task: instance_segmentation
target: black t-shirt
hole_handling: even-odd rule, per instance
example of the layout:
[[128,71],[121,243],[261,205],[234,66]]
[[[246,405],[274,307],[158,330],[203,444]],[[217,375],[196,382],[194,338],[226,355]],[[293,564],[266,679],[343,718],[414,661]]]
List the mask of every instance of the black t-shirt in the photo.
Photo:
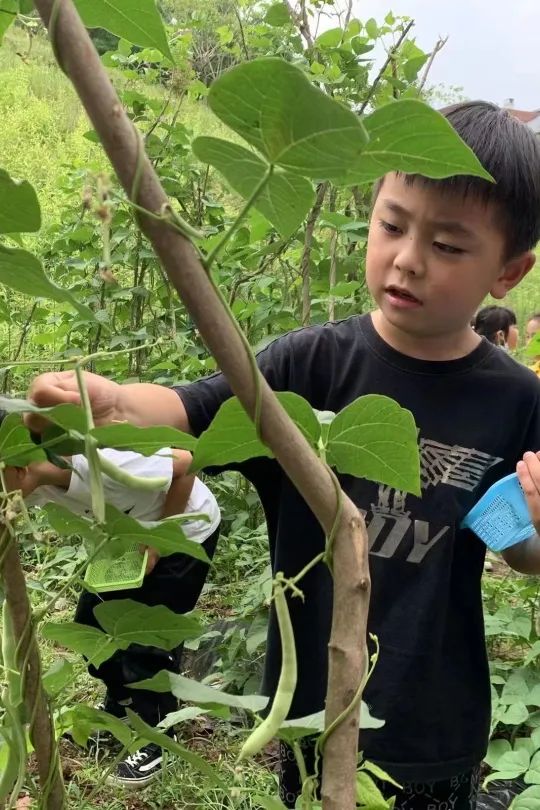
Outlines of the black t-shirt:
[[[274,391],[290,390],[306,398],[314,408],[337,412],[362,394],[385,394],[413,412],[418,427],[421,452],[422,498],[350,476],[339,476],[344,490],[366,515],[369,536],[372,585],[369,630],[379,637],[381,656],[363,696],[374,716],[386,720],[383,729],[361,732],[360,743],[367,757],[380,764],[399,780],[422,781],[445,779],[477,764],[485,755],[490,723],[490,693],[480,585],[486,547],[470,532],[459,528],[462,518],[492,483],[515,470],[516,462],[526,450],[540,450],[540,384],[535,375],[485,340],[468,356],[452,361],[425,361],[404,356],[385,343],[374,329],[370,314],[331,324],[302,328],[272,342],[258,357],[259,367]],[[324,537],[315,517],[274,460],[255,459],[238,466],[257,488],[267,517],[273,570],[293,576],[324,548]],[[299,717],[323,709],[327,677],[327,646],[331,624],[332,588],[329,571],[321,564],[301,581],[306,601],[289,600],[298,654],[298,683],[290,716]],[[225,380],[219,373],[178,390],[195,436],[207,428],[221,403],[232,394]],[[281,655],[278,627],[273,614],[270,619],[263,692],[271,696],[278,682]]]

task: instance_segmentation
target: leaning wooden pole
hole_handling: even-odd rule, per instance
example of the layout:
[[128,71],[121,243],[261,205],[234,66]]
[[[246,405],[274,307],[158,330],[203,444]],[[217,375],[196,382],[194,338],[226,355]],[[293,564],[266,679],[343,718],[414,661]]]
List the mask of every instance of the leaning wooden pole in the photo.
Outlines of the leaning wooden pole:
[[[141,146],[141,139],[127,116],[71,0],[35,0],[35,4],[49,32],[58,62],[74,85],[126,193],[130,196],[137,176],[137,205],[159,215],[168,200],[156,174]],[[366,667],[366,638],[369,595],[369,577],[365,523],[355,505],[344,495],[340,523],[334,542],[334,609],[329,652],[329,675],[326,711],[328,725],[346,709],[357,691]],[[191,244],[166,224],[148,216],[140,215],[140,227],[152,244],[169,278],[194,320],[206,344],[250,417],[254,417],[257,386],[244,345],[214,289]],[[280,405],[265,380],[261,378],[261,431],[263,439],[316,516],[327,535],[332,529],[337,511],[338,500],[331,473],[319,459]],[[353,810],[355,806],[355,781],[358,735],[358,712],[353,711],[328,739],[324,753],[323,810]]]

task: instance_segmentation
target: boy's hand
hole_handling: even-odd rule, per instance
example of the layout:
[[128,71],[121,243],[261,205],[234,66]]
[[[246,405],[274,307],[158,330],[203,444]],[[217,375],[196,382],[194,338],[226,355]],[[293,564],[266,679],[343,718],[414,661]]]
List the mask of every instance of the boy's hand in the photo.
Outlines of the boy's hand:
[[146,565],[145,576],[151,573],[155,567],[160,558],[160,555],[156,549],[142,545],[141,544],[140,551],[143,555],[146,549],[148,552],[147,563]]
[[[36,377],[31,384],[28,393],[28,398],[39,407],[49,407],[65,403],[80,405],[80,396],[74,371],[44,373]],[[84,372],[85,379],[94,418],[95,424],[106,424],[121,417],[117,414],[118,394],[121,386],[113,381],[89,372]],[[44,418],[36,414],[28,413],[24,418],[27,426],[32,432],[41,433],[49,423]]]
[[526,452],[522,461],[518,462],[517,467],[517,473],[526,498],[532,522],[533,522],[537,533],[540,534],[540,452]]

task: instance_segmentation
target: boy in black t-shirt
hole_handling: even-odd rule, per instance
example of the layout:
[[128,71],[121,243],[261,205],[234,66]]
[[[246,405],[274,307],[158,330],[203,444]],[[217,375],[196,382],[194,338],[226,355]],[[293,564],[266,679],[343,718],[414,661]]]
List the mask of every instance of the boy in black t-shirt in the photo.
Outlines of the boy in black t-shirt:
[[[469,322],[487,294],[501,299],[531,270],[535,259],[532,251],[540,236],[540,144],[533,133],[506,112],[488,103],[470,102],[445,111],[448,119],[496,180],[495,184],[467,176],[438,181],[391,172],[377,185],[369,235],[365,276],[378,308],[372,315],[356,316],[340,322],[300,329],[276,340],[258,356],[258,365],[273,389],[299,393],[317,409],[337,412],[361,394],[387,394],[412,411],[420,432],[422,498],[347,476],[339,476],[344,490],[367,516],[372,584],[369,630],[380,638],[381,656],[364,695],[374,715],[386,721],[384,728],[362,732],[361,745],[366,757],[378,763],[403,784],[395,806],[401,810],[428,810],[441,806],[464,810],[475,807],[479,765],[487,748],[490,714],[490,688],[484,638],[480,584],[486,548],[471,532],[460,529],[462,518],[492,483],[517,468],[537,531],[540,524],[540,386],[536,376],[473,332]],[[143,385],[122,386],[89,374],[87,380],[95,417],[102,422],[123,418],[139,424],[170,424],[200,435],[231,391],[220,374],[175,390]],[[267,517],[273,569],[293,576],[324,547],[322,529],[275,461],[257,458],[240,466],[257,488]],[[324,708],[333,586],[327,569],[321,564],[303,579],[304,602],[292,599],[290,606],[297,648],[299,680],[290,716],[299,717]],[[29,394],[39,406],[78,400],[72,374],[44,374],[35,380]],[[505,552],[506,559],[516,570],[540,574],[540,541],[537,536]],[[279,676],[281,642],[273,613],[269,629],[263,692],[272,695]],[[283,749],[282,798],[292,808],[299,790],[298,773]]]

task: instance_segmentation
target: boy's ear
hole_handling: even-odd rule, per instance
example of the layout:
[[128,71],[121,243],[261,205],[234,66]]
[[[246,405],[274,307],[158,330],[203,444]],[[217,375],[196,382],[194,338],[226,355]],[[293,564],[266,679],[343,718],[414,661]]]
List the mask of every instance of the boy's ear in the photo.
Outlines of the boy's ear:
[[528,251],[508,260],[505,264],[502,272],[493,285],[490,291],[491,296],[497,299],[503,299],[509,291],[519,284],[524,277],[528,274],[533,267],[536,261],[536,257],[534,251]]

